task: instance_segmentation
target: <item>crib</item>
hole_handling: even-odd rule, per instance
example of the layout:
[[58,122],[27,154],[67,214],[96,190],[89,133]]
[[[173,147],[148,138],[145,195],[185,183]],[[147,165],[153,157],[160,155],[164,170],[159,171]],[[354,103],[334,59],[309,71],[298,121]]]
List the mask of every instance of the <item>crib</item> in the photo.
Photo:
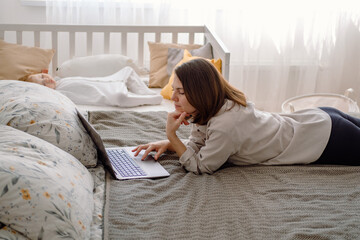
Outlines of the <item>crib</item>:
[[[161,42],[163,38],[172,43],[185,43],[192,44],[197,43],[201,44],[210,43],[213,50],[214,58],[221,58],[223,75],[225,79],[229,79],[230,52],[216,34],[206,26],[130,26],[100,25],[96,26],[86,25],[57,25],[45,24],[41,25],[27,24],[0,24],[0,39],[7,40],[19,44],[23,44],[25,37],[32,39],[26,39],[28,43],[38,47],[43,46],[50,47],[56,50],[51,65],[53,70],[66,59],[59,57],[60,53],[68,52],[65,56],[69,59],[75,57],[75,48],[78,47],[76,41],[78,40],[77,35],[83,34],[83,40],[86,46],[86,50],[82,54],[88,56],[95,54],[94,50],[96,37],[101,37],[101,52],[106,54],[110,53],[111,47],[120,50],[120,54],[127,55],[130,47],[129,36],[136,37],[130,40],[137,42],[136,46],[131,45],[137,49],[136,57],[138,66],[145,66],[149,61],[149,57],[146,39],[147,35],[151,36],[151,40],[157,42]],[[111,36],[116,34],[120,34],[120,41],[116,42]],[[48,34],[47,39],[41,34]],[[58,43],[61,37],[61,44]],[[48,42],[43,43],[43,40]]]

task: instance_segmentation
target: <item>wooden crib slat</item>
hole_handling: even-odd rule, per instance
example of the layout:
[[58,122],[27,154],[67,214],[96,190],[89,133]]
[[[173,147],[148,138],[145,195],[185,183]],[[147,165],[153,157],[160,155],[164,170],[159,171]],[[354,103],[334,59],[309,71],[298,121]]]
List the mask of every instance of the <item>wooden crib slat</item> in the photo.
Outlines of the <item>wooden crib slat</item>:
[[21,45],[22,43],[22,31],[16,31],[16,43]]
[[75,36],[75,32],[70,32],[69,35],[69,55],[70,59],[74,57],[72,56],[75,56],[75,43],[76,45]]
[[142,68],[144,64],[144,34],[142,31],[140,34],[139,32],[138,41],[138,63]]
[[107,54],[109,53],[110,47],[110,32],[105,32],[104,35],[104,53]]
[[190,34],[189,32],[189,44],[194,44],[195,35],[192,31]]
[[40,31],[34,31],[34,44],[36,47],[40,47]]
[[155,37],[155,42],[160,42],[161,40],[161,33],[160,32],[156,32]]
[[178,43],[178,33],[176,32],[172,32],[172,43],[176,43],[174,44]]
[[125,55],[126,57],[127,53],[127,34],[126,32],[122,32],[121,35],[121,51],[122,55]]
[[92,49],[93,37],[92,32],[88,32],[90,31],[86,32],[87,46],[87,55],[90,56],[92,55]]
[[[51,34],[52,48],[53,48],[57,50],[58,44],[58,32],[52,31]],[[55,51],[55,53],[52,60],[52,72],[54,73],[56,71],[58,64],[58,51]]]

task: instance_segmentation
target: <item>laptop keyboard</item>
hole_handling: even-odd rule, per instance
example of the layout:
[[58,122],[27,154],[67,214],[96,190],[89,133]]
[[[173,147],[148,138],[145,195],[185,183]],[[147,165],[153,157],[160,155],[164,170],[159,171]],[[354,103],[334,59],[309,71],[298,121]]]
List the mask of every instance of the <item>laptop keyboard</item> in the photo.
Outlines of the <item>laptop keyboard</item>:
[[113,166],[118,172],[123,177],[128,177],[145,176],[147,175],[137,164],[132,158],[125,150],[121,149],[107,149],[106,151]]

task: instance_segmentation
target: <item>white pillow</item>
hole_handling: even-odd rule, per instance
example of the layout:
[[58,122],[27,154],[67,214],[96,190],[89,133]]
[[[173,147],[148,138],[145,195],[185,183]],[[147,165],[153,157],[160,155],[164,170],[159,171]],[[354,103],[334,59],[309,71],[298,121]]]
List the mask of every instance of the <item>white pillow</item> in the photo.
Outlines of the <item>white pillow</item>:
[[123,68],[127,66],[133,68],[138,75],[144,75],[149,73],[145,68],[141,68],[134,63],[132,59],[126,56],[119,54],[101,54],[103,55],[98,55],[82,57],[78,57],[64,62],[61,66],[57,68],[56,75],[61,78],[80,76],[83,77],[103,77],[108,76],[117,72]]

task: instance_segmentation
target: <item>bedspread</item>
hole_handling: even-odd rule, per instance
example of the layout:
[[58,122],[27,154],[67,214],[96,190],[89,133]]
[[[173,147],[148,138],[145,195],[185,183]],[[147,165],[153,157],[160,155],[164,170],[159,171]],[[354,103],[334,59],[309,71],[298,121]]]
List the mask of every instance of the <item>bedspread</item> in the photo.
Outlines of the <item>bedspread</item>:
[[[177,157],[170,155],[162,155],[160,162],[171,174],[168,178],[116,181],[107,175],[107,201],[104,214],[104,239],[111,239],[287,239],[356,239],[360,234],[360,183],[360,167],[321,165],[267,166],[234,166],[226,164],[212,175],[197,175],[187,172],[180,166]],[[90,121],[99,132],[108,146],[128,146],[165,138],[166,112],[137,113],[133,112],[90,112]],[[189,133],[187,127],[182,126],[179,135],[185,138]]]

